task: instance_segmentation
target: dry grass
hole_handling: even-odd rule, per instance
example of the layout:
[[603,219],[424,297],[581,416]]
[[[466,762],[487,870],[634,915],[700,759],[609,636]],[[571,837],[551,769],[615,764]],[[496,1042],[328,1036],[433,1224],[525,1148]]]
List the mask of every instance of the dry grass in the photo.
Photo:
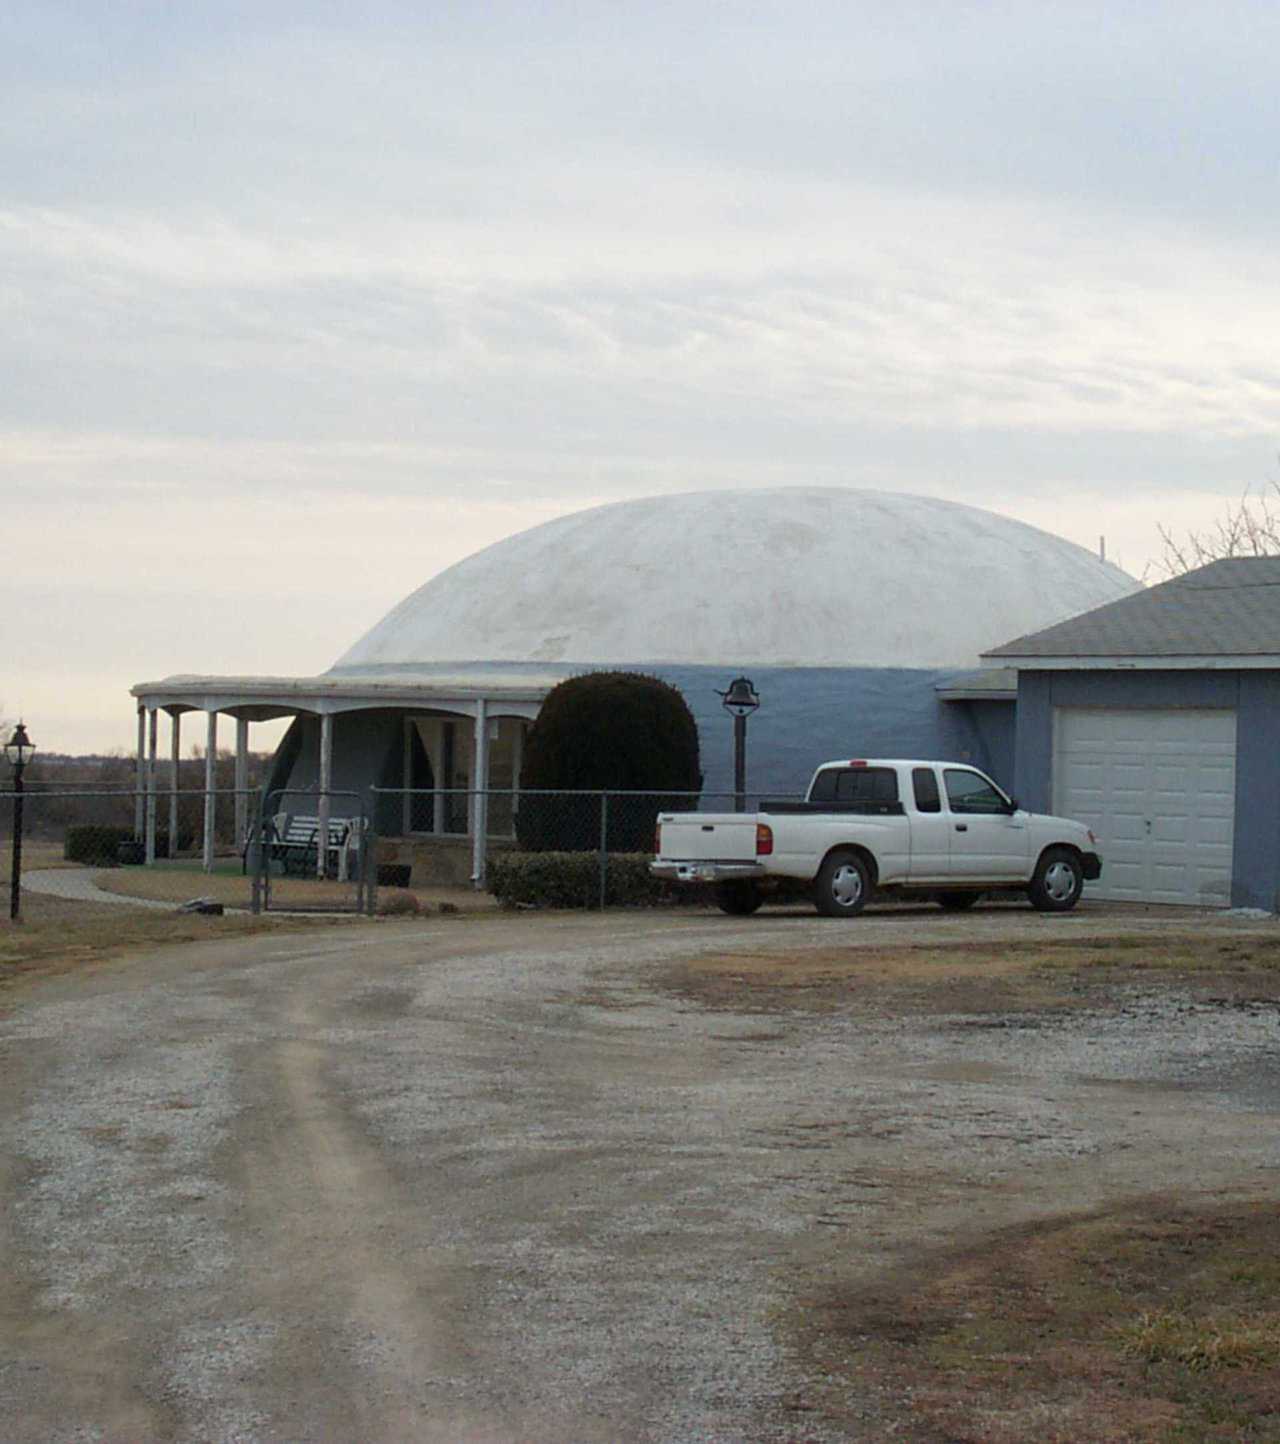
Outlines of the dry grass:
[[1126,1353],[1150,1364],[1181,1364],[1193,1370],[1251,1367],[1280,1368],[1280,1315],[1270,1315],[1245,1324],[1233,1319],[1194,1318],[1172,1309],[1143,1310],[1133,1321],[1116,1325],[1113,1334]]
[[[38,841],[27,838],[23,841],[22,858],[22,871],[24,875],[28,872],[53,868],[78,867],[82,864],[68,861],[63,857],[63,842]],[[0,851],[0,874],[7,883],[11,873],[12,860],[11,845],[7,839]]]
[[1251,979],[1268,995],[1280,990],[1280,936],[1139,933],[1092,940],[989,940],[885,947],[833,948],[796,954],[784,952],[727,953],[693,960],[668,969],[663,980],[669,988],[707,1007],[762,1012],[855,1010],[859,1008],[991,1012],[1016,1008],[1078,1007],[1094,989],[1143,976],[1198,981]]
[[829,1381],[794,1406],[837,1420],[849,1419],[874,1396],[892,1436],[967,1444],[1020,1444],[1024,1441],[1239,1441],[1280,1439],[1280,1210],[1274,1202],[1193,1211],[1162,1199],[1114,1213],[1064,1220],[1008,1232],[966,1252],[930,1258],[868,1290],[834,1284],[800,1303],[787,1317],[790,1341],[812,1377]]
[[127,909],[117,904],[74,903],[29,892],[22,899],[22,920],[14,925],[6,916],[0,924],[0,996],[33,979],[114,962],[150,948],[198,941],[202,942],[272,931],[296,930],[301,926],[342,925],[350,920],[338,916],[301,920],[243,915],[213,917]]
[[[197,862],[158,863],[154,866],[105,869],[95,874],[95,883],[99,888],[119,895],[143,899],[181,903],[195,897],[210,897],[230,907],[248,908],[252,894],[252,878],[241,875],[238,863],[220,862],[216,872],[205,874]],[[356,896],[355,883],[290,876],[271,879],[271,909],[308,911],[329,907],[350,907]],[[416,900],[420,912],[439,912],[442,904],[451,904],[456,911],[493,911],[498,906],[492,896],[466,888],[444,887],[418,887],[411,890],[379,889],[379,898],[404,891]]]

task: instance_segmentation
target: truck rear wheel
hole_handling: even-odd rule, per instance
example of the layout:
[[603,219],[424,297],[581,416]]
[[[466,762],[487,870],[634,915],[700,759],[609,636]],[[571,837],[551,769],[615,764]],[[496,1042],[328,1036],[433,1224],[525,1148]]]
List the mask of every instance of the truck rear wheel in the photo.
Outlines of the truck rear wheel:
[[715,901],[720,910],[729,915],[744,916],[752,914],[759,909],[764,900],[763,891],[757,883],[748,879],[737,879],[718,883],[715,888]]
[[1028,889],[1028,895],[1032,904],[1037,910],[1049,912],[1064,912],[1074,908],[1081,894],[1084,880],[1082,863],[1079,854],[1067,847],[1054,847],[1046,850],[1039,861]]
[[871,889],[868,869],[861,857],[852,851],[838,851],[831,854],[823,863],[814,884],[813,898],[818,911],[829,917],[853,917],[862,911],[868,901]]

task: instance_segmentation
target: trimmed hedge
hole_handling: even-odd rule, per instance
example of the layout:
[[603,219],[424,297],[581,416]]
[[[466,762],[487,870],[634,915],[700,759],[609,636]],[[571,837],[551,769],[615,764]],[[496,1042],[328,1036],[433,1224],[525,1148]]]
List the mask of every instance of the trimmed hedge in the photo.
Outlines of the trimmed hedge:
[[98,824],[82,824],[68,827],[64,839],[64,860],[101,865],[115,865],[117,858],[117,850],[119,843],[135,841],[133,828]]
[[[595,908],[600,903],[600,866],[597,852],[505,852],[491,857],[488,867],[488,889],[502,904],[552,908]],[[605,901],[608,906],[652,906],[676,901],[678,892],[688,893],[691,889],[679,889],[652,877],[647,868],[653,857],[648,853],[609,853],[608,857]]]
[[701,786],[697,726],[682,695],[674,686],[648,675],[604,670],[566,679],[549,692],[526,739],[520,783],[522,792],[515,828],[524,851],[595,851],[601,845],[599,797],[546,795],[546,791],[628,793],[626,798],[610,799],[607,845],[621,853],[639,852],[650,845],[657,812],[691,808],[694,800],[678,794],[699,793]]

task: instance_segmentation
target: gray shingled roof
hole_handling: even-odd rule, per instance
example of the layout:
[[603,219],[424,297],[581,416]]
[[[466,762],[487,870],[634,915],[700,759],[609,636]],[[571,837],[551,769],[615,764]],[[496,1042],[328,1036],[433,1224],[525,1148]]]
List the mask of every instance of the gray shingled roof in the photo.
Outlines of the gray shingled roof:
[[985,652],[984,658],[1243,656],[1280,655],[1280,557],[1223,559],[1068,620]]

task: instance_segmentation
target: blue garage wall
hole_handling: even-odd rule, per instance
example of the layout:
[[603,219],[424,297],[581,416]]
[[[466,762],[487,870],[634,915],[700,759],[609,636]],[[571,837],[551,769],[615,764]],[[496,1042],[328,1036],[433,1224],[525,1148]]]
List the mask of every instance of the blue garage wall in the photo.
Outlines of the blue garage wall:
[[1025,806],[1046,811],[1052,802],[1053,719],[1054,707],[1177,708],[1235,708],[1237,717],[1232,905],[1277,910],[1280,872],[1280,674],[1264,671],[1035,672],[1019,673],[1017,716],[1015,787]]
[[1280,911],[1280,674],[1259,671],[1238,673],[1239,695],[1237,719],[1236,808],[1234,838],[1232,904]]

